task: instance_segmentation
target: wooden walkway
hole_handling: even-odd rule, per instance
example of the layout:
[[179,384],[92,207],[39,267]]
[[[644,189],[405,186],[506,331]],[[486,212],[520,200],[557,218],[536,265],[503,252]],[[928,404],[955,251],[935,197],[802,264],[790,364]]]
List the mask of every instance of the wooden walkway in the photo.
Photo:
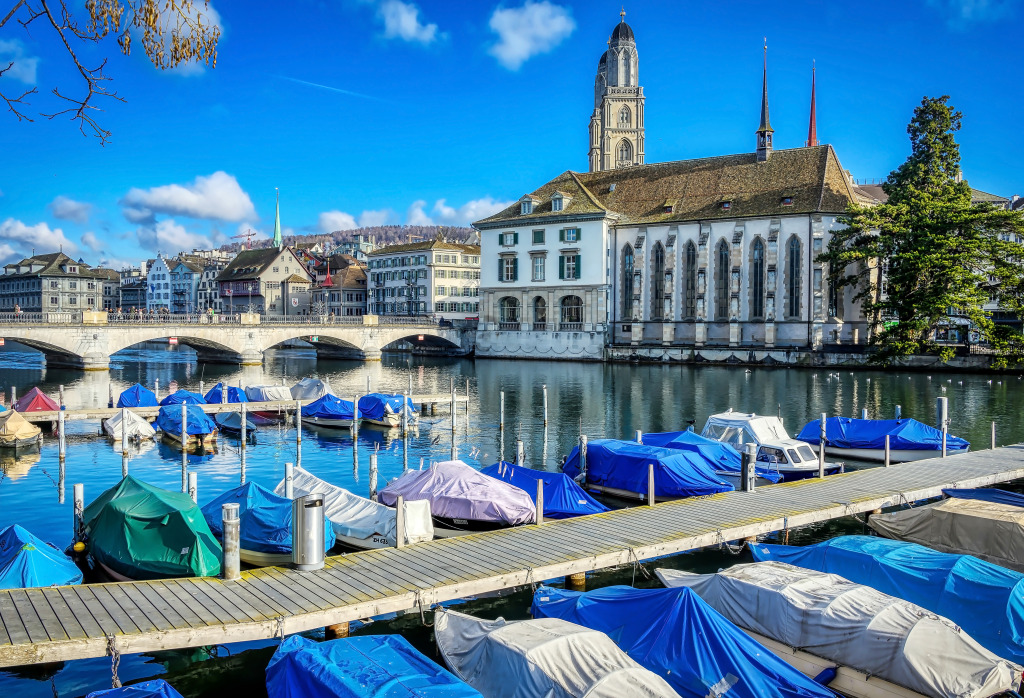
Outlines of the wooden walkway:
[[1024,477],[1024,449],[1022,445],[851,473],[761,488],[754,493],[732,492],[701,499],[682,500],[450,539],[432,541],[400,549],[384,549],[331,557],[322,571],[302,573],[283,568],[264,568],[246,572],[236,582],[206,578],[0,591],[0,667],[104,656],[112,652],[135,653],[269,638],[394,611],[426,609],[433,603],[637,561],[938,496],[943,488],[983,486]]

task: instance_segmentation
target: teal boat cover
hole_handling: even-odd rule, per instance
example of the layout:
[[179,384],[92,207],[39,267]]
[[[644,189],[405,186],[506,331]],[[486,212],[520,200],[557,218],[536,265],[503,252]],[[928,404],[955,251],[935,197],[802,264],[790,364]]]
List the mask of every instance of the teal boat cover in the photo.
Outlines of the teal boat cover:
[[[641,438],[644,444],[652,446],[696,453],[708,461],[714,471],[721,473],[726,472],[737,477],[741,476],[741,454],[732,445],[704,437],[692,431],[687,430],[678,432],[644,433]],[[758,476],[775,484],[783,478],[777,471],[755,466],[755,471]]]
[[984,488],[977,489],[943,489],[943,494],[950,498],[975,500],[1019,507],[1024,507],[1024,494],[1016,493],[998,489]]
[[[256,483],[251,481],[227,491],[202,508],[202,513],[214,536],[223,539],[222,504],[239,503],[240,535],[240,545],[242,549],[275,554],[290,554],[292,550],[292,500],[278,495]],[[325,552],[334,547],[335,535],[330,521],[325,519]]]
[[480,698],[481,694],[416,650],[406,639],[399,635],[359,636],[325,642],[317,642],[298,635],[291,635],[282,642],[270,660],[266,670],[267,695],[277,698]]
[[127,389],[120,394],[116,407],[118,408],[145,407],[160,406],[154,393],[140,384],[136,384]]
[[[608,439],[597,439],[588,443],[584,486],[593,485],[617,489],[646,496],[648,488],[648,465],[654,463],[655,495],[663,497],[685,497],[709,495],[734,490],[734,487],[716,474],[705,459],[688,452],[650,446],[633,442]],[[579,448],[575,447],[568,457],[563,468],[564,473],[575,479],[581,474]]]
[[[358,408],[360,418],[379,421],[383,421],[386,414],[401,414],[403,395],[396,395],[376,393],[370,393],[359,397]],[[412,413],[417,411],[415,406],[411,399],[405,398],[408,407]]]
[[[842,417],[826,417],[826,435],[827,445],[835,448],[884,450],[886,434],[890,436],[890,450],[931,450],[942,451],[942,431],[912,419],[888,420],[867,420]],[[820,437],[820,419],[812,421],[805,425],[796,438],[809,444],[818,445]],[[947,434],[946,440],[947,452],[966,451],[970,445],[966,440]]]
[[[204,397],[206,404],[223,404],[223,384],[219,382],[208,391]],[[236,387],[227,387],[228,403],[236,403],[249,402],[243,390]]]
[[750,547],[756,561],[777,561],[821,572],[835,574],[889,595],[909,601],[956,623],[983,647],[1000,656],[1024,665],[1024,574],[966,555],[943,553],[917,544],[869,536],[843,536],[805,547],[759,544]]
[[501,461],[493,465],[482,469],[481,473],[504,481],[525,491],[536,504],[537,482],[544,481],[544,517],[554,519],[563,519],[583,515],[607,512],[609,509],[597,501],[585,491],[570,477],[563,473],[540,471]]
[[183,404],[206,404],[206,401],[202,395],[184,389],[180,389],[175,392],[168,395],[160,402],[160,406],[165,406]]
[[730,698],[833,698],[835,694],[780,659],[704,602],[695,592],[686,588],[640,589],[624,586],[612,586],[588,592],[578,592],[542,586],[535,592],[531,612],[534,618],[559,618],[606,634],[633,660],[663,678],[683,697],[726,696]]
[[[354,408],[353,402],[345,400],[331,394],[327,394],[306,405],[301,408],[301,414],[303,418],[317,418],[341,420],[353,420]],[[360,399],[360,412],[363,413],[363,403]]]
[[22,527],[16,524],[7,527],[0,532],[0,589],[11,589],[81,584],[84,575],[71,558],[50,544],[38,538]]
[[[187,404],[186,411],[186,430],[188,435],[202,435],[212,433],[216,430],[216,424],[201,408],[194,404]],[[182,415],[180,405],[160,407],[156,422],[160,429],[168,433],[180,436],[181,432]]]
[[155,679],[121,687],[96,691],[87,694],[86,698],[182,698],[181,694],[163,679]]

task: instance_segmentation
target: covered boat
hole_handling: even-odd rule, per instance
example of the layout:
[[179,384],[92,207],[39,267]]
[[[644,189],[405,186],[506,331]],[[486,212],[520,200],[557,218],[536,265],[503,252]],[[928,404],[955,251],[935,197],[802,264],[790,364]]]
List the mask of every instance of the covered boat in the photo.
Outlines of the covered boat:
[[594,499],[571,478],[563,473],[540,471],[502,461],[481,470],[483,474],[502,480],[525,491],[536,504],[537,482],[543,482],[543,517],[553,519],[561,519],[590,514],[607,512],[609,509]]
[[316,378],[308,377],[300,380],[290,388],[290,392],[292,399],[299,400],[314,400],[323,397],[332,393],[330,386],[326,381]]
[[[912,419],[884,420],[857,419],[844,417],[828,417],[825,422],[826,434],[826,454],[863,460],[883,462],[885,457],[885,437],[889,435],[890,451],[890,462],[897,463],[939,457],[942,450],[942,434],[940,430]],[[796,438],[816,447],[820,441],[820,418],[805,425]],[[970,444],[966,440],[946,434],[947,456],[968,452]]]
[[20,449],[38,446],[42,441],[42,432],[40,428],[29,422],[17,412],[13,410],[7,410],[0,414],[0,448],[11,449]]
[[[288,564],[292,558],[292,500],[278,495],[254,482],[250,481],[222,494],[202,508],[202,513],[213,535],[223,540],[222,505],[226,503],[238,503],[240,557],[242,561],[255,566],[271,566]],[[325,520],[325,553],[335,546],[335,537],[330,521]]]
[[587,489],[629,499],[646,499],[648,490],[648,473],[650,465],[654,464],[655,497],[657,501],[709,495],[734,490],[733,486],[715,474],[705,459],[691,453],[662,448],[626,441],[607,439],[597,439],[588,443],[585,465],[581,461],[578,446],[572,450],[563,467],[563,472],[578,481]]
[[[222,404],[225,402],[224,397],[224,388],[223,383],[219,382],[208,391],[204,397],[207,404]],[[227,403],[238,403],[247,402],[246,394],[241,388],[235,387],[227,387]]]
[[605,633],[633,660],[663,678],[683,697],[704,698],[708,696],[728,696],[732,698],[834,698],[833,692],[809,678],[767,650],[703,601],[691,589],[637,589],[626,586],[613,586],[586,592],[580,592],[542,586],[535,591],[531,611],[533,618],[557,618]]
[[[739,484],[742,472],[741,453],[731,445],[701,436],[690,430],[675,432],[647,433],[642,434],[642,443],[651,446],[694,453],[705,459],[716,474],[729,480],[734,487]],[[778,470],[778,464],[763,462],[755,462],[755,471],[760,484],[773,484],[783,479]]]
[[283,641],[272,656],[266,670],[267,695],[279,698],[480,698],[480,693],[417,651],[406,639],[399,635],[359,636],[325,642],[319,642],[293,634]]
[[146,419],[125,408],[121,408],[119,412],[112,417],[102,420],[102,427],[106,435],[114,441],[120,441],[125,438],[131,441],[145,439],[151,439],[155,437],[156,431]]
[[[242,417],[240,412],[218,412],[213,418],[218,430],[222,431],[235,435],[240,435],[242,428]],[[258,428],[254,422],[246,417],[246,432],[248,440],[253,440],[258,430]]]
[[47,396],[37,387],[34,387],[15,402],[12,407],[15,411],[24,413],[30,412],[60,411],[60,406],[56,402]]
[[180,389],[168,395],[160,401],[160,406],[167,406],[185,404],[193,405],[202,404],[206,404],[205,398],[200,394],[183,389]]
[[[966,555],[943,553],[916,544],[867,536],[841,536],[811,546],[751,545],[754,560],[782,562],[805,568],[839,575],[853,582],[869,586],[883,593],[909,601],[955,622],[983,646],[999,656],[1024,665],[1024,574]],[[978,613],[979,608],[987,609],[985,613]]]
[[519,621],[483,620],[447,609],[438,609],[435,619],[434,632],[438,650],[454,674],[488,697],[515,698],[618,698],[637,696],[645,698],[676,698],[676,694],[665,680],[635,662],[605,634],[556,618],[545,618]]
[[83,516],[87,549],[91,557],[108,576],[116,581],[137,580],[198,576],[215,576],[220,574],[222,551],[198,507],[187,494],[163,490],[128,476],[118,484],[104,492],[85,509]]
[[358,402],[359,417],[361,421],[387,427],[396,427],[400,425],[403,402],[404,401],[408,410],[410,420],[414,419],[417,411],[411,399],[405,398],[401,395],[395,395],[379,393],[371,393],[359,397]]
[[429,502],[436,537],[447,537],[531,523],[535,522],[535,505],[529,494],[517,487],[485,475],[463,462],[456,460],[437,463],[424,470],[409,470],[386,486],[378,496],[384,505],[394,506],[400,494],[405,502],[424,501]]
[[[196,404],[186,404],[185,431],[185,440],[186,446],[201,445],[205,447],[215,444],[217,429],[215,422]],[[182,443],[182,408],[177,405],[160,407],[156,423],[165,436],[178,443]]]
[[[396,509],[357,495],[314,476],[300,467],[295,467],[293,474],[293,496],[297,497],[314,493],[323,495],[325,516],[331,525],[338,544],[354,549],[369,549],[396,546],[398,533]],[[435,536],[428,501],[404,501],[404,543],[413,544],[429,540]],[[274,490],[277,495],[282,497],[286,492],[286,484],[283,479]]]
[[154,392],[146,388],[137,382],[132,386],[121,393],[117,402],[116,407],[120,408],[145,407],[155,407],[160,405]]
[[970,555],[1024,573],[1024,507],[1008,503],[1008,498],[963,498],[957,496],[935,503],[904,510],[874,515],[868,519],[869,526],[881,536],[916,543],[947,553]]
[[154,679],[120,687],[90,692],[85,698],[182,698],[181,694],[163,679]]
[[249,401],[258,402],[273,402],[278,401],[290,404],[293,400],[290,390],[287,386],[280,385],[276,386],[264,385],[257,385],[245,387],[245,395]]
[[23,527],[15,524],[0,530],[0,589],[11,589],[70,585],[81,584],[84,575],[71,558],[52,545],[35,536]]
[[[740,564],[714,574],[704,575],[665,569],[656,570],[660,580],[670,587],[686,586],[698,593],[705,602],[781,657],[810,675],[838,665],[836,677],[828,686],[846,696],[889,696],[922,695],[943,698],[980,698],[1018,688],[1022,668],[992,654],[951,621],[918,606],[840,577],[776,562]],[[900,687],[914,693],[900,692]]]
[[329,394],[321,397],[301,408],[301,420],[307,424],[334,428],[351,428],[353,423],[354,407],[352,401],[345,400]]

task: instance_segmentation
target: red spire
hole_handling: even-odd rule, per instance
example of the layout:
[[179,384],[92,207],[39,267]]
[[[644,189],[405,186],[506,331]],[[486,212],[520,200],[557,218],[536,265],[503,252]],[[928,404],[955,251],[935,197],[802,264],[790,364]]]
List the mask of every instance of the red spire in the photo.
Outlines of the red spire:
[[329,261],[328,259],[327,266],[326,277],[322,285],[324,287],[330,287],[333,285],[330,270]]
[[810,112],[808,138],[805,144],[808,147],[813,147],[818,145],[816,130],[816,117],[815,94],[816,69],[812,61],[812,89],[810,105]]

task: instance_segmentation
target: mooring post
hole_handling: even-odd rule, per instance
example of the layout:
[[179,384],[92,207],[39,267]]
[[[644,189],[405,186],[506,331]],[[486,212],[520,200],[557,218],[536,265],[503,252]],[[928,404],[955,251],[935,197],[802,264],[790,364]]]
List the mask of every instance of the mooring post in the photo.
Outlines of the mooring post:
[[457,426],[456,392],[452,388],[450,400],[451,414],[451,427],[453,434],[455,433]]
[[756,450],[757,446],[753,443],[749,443],[744,446],[741,461],[741,491],[754,491],[756,474],[755,476]]
[[74,523],[74,538],[76,542],[81,541],[84,527],[84,484],[76,482],[73,486],[73,501]]
[[63,505],[65,502],[65,485],[66,467],[65,463],[59,463],[58,468],[58,504]]
[[868,412],[867,408],[862,408],[861,413],[861,419],[863,420],[867,420],[868,418]]
[[996,425],[995,421],[991,421],[991,448],[994,449],[996,448]]
[[586,587],[586,572],[581,572],[565,576],[565,586],[571,590],[576,591],[584,591]]
[[[113,388],[112,383],[108,383],[108,408],[112,408],[115,406],[113,398]],[[60,386],[61,404],[63,404],[63,386]]]
[[543,415],[543,425],[546,427],[548,424],[548,398],[547,387],[544,383],[542,386]]
[[236,580],[240,578],[240,536],[239,503],[232,502],[222,504],[223,555],[222,560],[222,577],[226,580]]
[[642,430],[636,430],[635,433],[635,441],[638,445],[643,443],[643,434]]
[[188,493],[194,503],[198,503],[197,494],[198,487],[197,484],[197,472],[188,472]]
[[302,458],[302,441],[301,418],[301,408],[300,403],[297,399],[295,402],[295,417],[296,439],[296,462],[301,468]]
[[121,408],[121,432],[122,454],[122,478],[127,477],[128,473],[128,453],[126,417],[127,408]]
[[648,473],[648,481],[647,494],[648,506],[654,507],[656,499],[655,490],[655,477],[654,464],[649,462]]
[[405,527],[405,520],[404,499],[403,495],[398,495],[396,503],[396,548],[404,548],[406,534]]
[[355,442],[358,431],[360,418],[359,415],[359,396],[355,394],[353,401],[353,418],[351,430],[353,435],[353,442]]
[[413,401],[413,377],[410,371],[408,378],[408,394],[410,401]]
[[818,455],[818,478],[825,478],[825,463],[826,433],[826,413],[820,413],[820,420],[819,448]]
[[947,457],[947,431],[944,429],[942,432],[942,448],[941,457],[943,458]]
[[544,509],[544,483],[542,479],[538,479],[537,482],[535,520],[538,526],[544,524],[544,517],[543,513]]
[[246,447],[247,439],[247,412],[245,402],[239,403],[240,407],[240,434],[241,442],[240,446],[243,451]]
[[291,462],[285,462],[285,496],[289,499],[294,499],[294,491],[293,487],[294,479],[294,464]]
[[16,402],[16,388],[12,384],[11,389],[11,409],[15,408],[14,407],[14,403]]
[[582,433],[579,438],[579,444],[580,472],[585,482],[587,469],[587,458],[588,436]]
[[890,467],[891,460],[890,439],[890,435],[886,433],[884,444],[884,467]]
[[344,621],[330,626],[325,626],[325,639],[330,640],[348,638],[350,630],[348,621]]
[[936,400],[936,428],[944,432],[948,426],[948,399],[945,397],[938,397]]
[[466,382],[466,405],[467,425],[468,427],[468,415],[470,411],[470,381],[467,377]]
[[205,388],[204,381],[201,379],[199,382],[199,394],[205,397],[206,391],[205,393]]
[[[181,466],[181,493],[187,492],[187,445],[188,441],[187,424],[187,403],[181,403],[181,455],[182,459]],[[202,435],[197,435],[197,439],[201,439]]]
[[378,479],[378,474],[377,453],[371,453],[369,460],[369,499],[374,502],[378,501],[377,487]]
[[159,393],[160,385],[158,377],[157,379],[154,379],[154,395],[158,402],[159,400]]
[[522,467],[525,466],[525,453],[524,442],[520,439],[516,439],[516,457],[515,464]]
[[403,393],[402,398],[403,401],[400,424],[401,428],[401,434],[403,438],[407,435],[408,429],[408,396]]
[[895,417],[896,420],[900,420],[902,415],[901,414],[901,405],[896,404],[894,409]]
[[222,388],[221,393],[221,403],[226,405],[229,401],[228,398],[229,392],[229,388],[225,380],[220,383]]
[[366,377],[366,391],[368,395],[371,391],[370,386],[370,377],[369,372],[367,372]]
[[406,429],[403,436],[403,473],[408,470],[409,440],[409,433],[408,429]]
[[58,411],[58,439],[59,461],[64,462],[66,458],[66,450],[65,427],[64,411]]
[[240,453],[240,485],[244,485],[246,481],[247,476],[246,469],[246,451],[242,450]]
[[505,416],[505,395],[504,391],[499,391],[499,425],[500,429],[504,430]]

